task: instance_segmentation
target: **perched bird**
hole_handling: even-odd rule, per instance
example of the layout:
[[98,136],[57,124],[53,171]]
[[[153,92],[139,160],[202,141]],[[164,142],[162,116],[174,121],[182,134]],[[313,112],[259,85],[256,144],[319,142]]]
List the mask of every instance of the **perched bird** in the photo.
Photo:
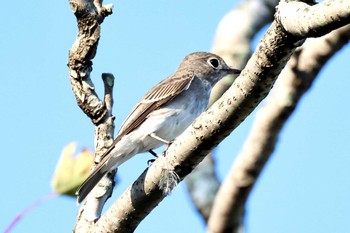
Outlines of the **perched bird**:
[[85,199],[88,194],[106,173],[118,167],[136,154],[149,151],[154,153],[152,150],[165,144],[179,136],[207,107],[210,94],[212,88],[220,79],[229,74],[239,74],[240,70],[231,68],[226,64],[222,58],[214,54],[205,52],[196,52],[190,54],[185,57],[175,73],[169,76],[152,88],[132,110],[122,125],[115,140],[111,146],[104,154],[101,161],[83,183],[76,193],[78,197],[78,203]]

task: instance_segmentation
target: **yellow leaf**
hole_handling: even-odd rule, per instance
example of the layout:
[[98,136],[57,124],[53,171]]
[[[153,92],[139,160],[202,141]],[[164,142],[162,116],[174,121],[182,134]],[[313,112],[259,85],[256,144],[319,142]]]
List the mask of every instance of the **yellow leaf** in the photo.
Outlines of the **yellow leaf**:
[[52,180],[52,186],[55,192],[61,194],[72,196],[75,196],[75,192],[81,184],[87,177],[89,175],[90,169],[93,163],[94,155],[89,149],[85,149],[80,151],[78,155],[74,154],[77,146],[76,143],[71,143],[65,147],[62,152],[56,167]]

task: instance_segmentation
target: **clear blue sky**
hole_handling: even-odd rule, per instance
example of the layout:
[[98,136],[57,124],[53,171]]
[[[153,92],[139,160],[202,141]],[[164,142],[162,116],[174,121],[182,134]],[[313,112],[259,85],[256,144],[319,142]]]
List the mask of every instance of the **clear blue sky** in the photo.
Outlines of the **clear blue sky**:
[[[51,192],[50,181],[62,148],[72,141],[78,142],[81,147],[93,147],[93,126],[88,118],[78,108],[70,86],[67,65],[68,52],[75,38],[77,30],[75,18],[67,1],[22,1],[16,4],[5,0],[2,5],[1,35],[0,44],[0,60],[2,75],[0,89],[2,100],[1,106],[2,188],[0,230],[4,229],[23,208],[38,198]],[[248,201],[246,224],[249,233],[350,232],[350,181],[350,145],[349,74],[349,46],[329,62],[316,82],[284,129],[275,152]],[[223,15],[235,5],[237,1],[205,1],[200,2],[176,1],[160,1],[143,3],[139,1],[114,1],[114,14],[105,20],[97,56],[94,60],[93,80],[99,93],[103,93],[100,77],[101,72],[111,72],[116,76],[114,113],[116,117],[115,123],[117,128],[133,106],[150,87],[174,71],[183,57],[192,51],[210,51],[216,26]],[[183,183],[140,224],[136,232],[204,232],[203,224],[191,207],[185,187]],[[77,208],[74,198],[58,197],[34,210],[21,221],[12,232],[70,232],[74,225]],[[219,176],[224,177],[250,129],[254,113],[217,149]],[[121,167],[120,172],[121,185],[115,189],[113,200],[145,169],[149,155],[139,155]]]

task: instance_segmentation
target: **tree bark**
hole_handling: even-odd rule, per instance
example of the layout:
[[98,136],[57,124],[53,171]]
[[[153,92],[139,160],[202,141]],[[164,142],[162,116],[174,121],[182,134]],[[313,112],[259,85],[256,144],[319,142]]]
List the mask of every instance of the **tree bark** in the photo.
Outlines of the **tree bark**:
[[[280,0],[248,0],[243,2],[224,16],[218,26],[215,37],[212,51],[225,59],[225,60],[231,67],[243,68],[251,55],[251,43],[254,37],[264,26],[272,21],[276,6]],[[193,171],[185,180],[188,191],[192,201],[195,207],[198,211],[205,222],[208,220],[215,197],[221,182],[217,177],[215,169],[215,164],[213,158],[205,158]],[[232,84],[236,77],[234,76],[227,76],[216,84],[212,91],[209,106],[219,99],[223,94]],[[208,157],[213,156],[210,153]]]

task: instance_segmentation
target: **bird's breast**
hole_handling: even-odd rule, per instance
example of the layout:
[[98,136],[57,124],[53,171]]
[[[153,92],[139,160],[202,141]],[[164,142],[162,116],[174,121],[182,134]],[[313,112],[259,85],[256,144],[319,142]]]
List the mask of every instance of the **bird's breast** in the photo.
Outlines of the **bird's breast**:
[[[185,90],[175,97],[165,105],[149,114],[144,122],[139,127],[125,137],[130,138],[134,145],[138,144],[140,148],[137,149],[138,153],[161,146],[164,143],[151,137],[152,133],[165,140],[170,141],[174,139],[182,133],[207,107],[211,89],[211,85],[198,79],[194,79],[189,88]],[[135,142],[139,140],[139,144]]]
[[207,108],[211,90],[211,84],[208,82],[200,80],[195,78],[192,82],[188,89],[182,92],[172,100],[163,108],[157,111],[164,111],[164,115],[167,120],[166,125],[161,131],[164,136],[168,135],[170,141],[179,135]]

